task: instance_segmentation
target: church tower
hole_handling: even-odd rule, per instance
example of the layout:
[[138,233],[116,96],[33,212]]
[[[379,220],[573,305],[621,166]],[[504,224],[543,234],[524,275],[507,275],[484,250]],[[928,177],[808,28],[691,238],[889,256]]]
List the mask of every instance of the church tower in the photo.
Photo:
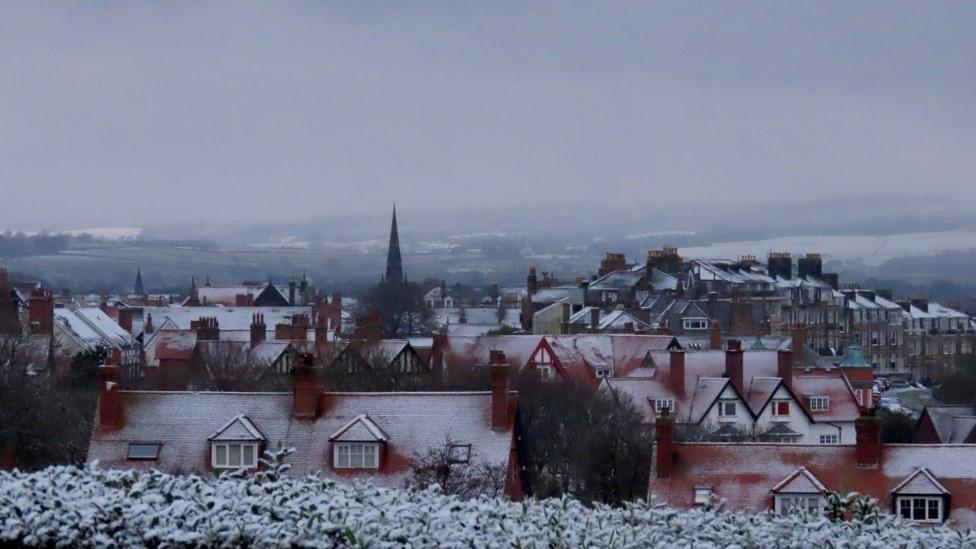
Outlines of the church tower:
[[383,281],[390,283],[403,283],[404,279],[398,234],[395,204],[394,204],[388,252],[385,275]]
[[140,296],[145,295],[143,283],[141,273],[141,267],[137,267],[137,272],[134,285],[134,294]]

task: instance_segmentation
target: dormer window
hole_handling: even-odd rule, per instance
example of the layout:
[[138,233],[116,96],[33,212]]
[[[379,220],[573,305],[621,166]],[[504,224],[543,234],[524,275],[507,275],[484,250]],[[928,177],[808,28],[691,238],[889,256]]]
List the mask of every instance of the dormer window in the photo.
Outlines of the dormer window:
[[208,438],[211,444],[211,466],[215,469],[252,469],[257,467],[261,447],[268,440],[252,421],[246,415],[238,415],[232,419]]
[[926,468],[920,468],[910,475],[892,490],[895,502],[895,508],[898,515],[905,519],[921,523],[941,523],[945,521],[948,500],[950,493]]
[[654,402],[655,413],[661,414],[665,410],[669,410],[672,414],[675,410],[675,405],[673,399],[655,399]]
[[334,443],[334,466],[338,469],[377,469],[379,466],[379,443]]
[[829,397],[825,396],[818,396],[809,396],[810,410],[815,412],[818,411],[829,411]]
[[380,468],[383,452],[383,448],[389,441],[389,436],[368,416],[363,414],[354,418],[332,435],[329,440],[332,444],[332,464],[334,469],[341,470],[374,470]]
[[735,418],[737,414],[736,413],[736,401],[732,400],[722,400],[718,402],[718,414],[720,418]]
[[694,488],[693,501],[693,505],[697,507],[706,506],[710,504],[714,493],[712,486],[698,486]]
[[257,457],[258,443],[231,442],[226,443],[212,443],[212,464],[214,468],[219,469],[257,468]]

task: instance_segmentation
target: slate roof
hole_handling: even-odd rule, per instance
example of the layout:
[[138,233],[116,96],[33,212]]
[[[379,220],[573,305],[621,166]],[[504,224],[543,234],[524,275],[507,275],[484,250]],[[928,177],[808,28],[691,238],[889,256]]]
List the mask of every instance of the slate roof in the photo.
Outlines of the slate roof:
[[174,328],[183,330],[190,329],[191,322],[203,317],[216,317],[221,331],[249,331],[253,315],[257,313],[263,314],[269,336],[273,335],[275,324],[284,323],[290,324],[293,316],[299,314],[311,315],[311,308],[302,306],[290,307],[181,307],[147,307],[143,308],[143,319],[152,314],[153,323],[157,330],[163,327],[164,322],[170,321]]
[[957,405],[955,406],[926,406],[924,410],[927,414],[939,437],[943,443],[962,443],[966,441],[976,428],[976,407],[967,405]]
[[[190,473],[211,476],[209,438],[242,416],[266,438],[269,448],[291,447],[297,450],[289,459],[291,474],[299,476],[318,471],[327,477],[340,478],[329,466],[329,438],[364,414],[389,440],[389,468],[371,476],[378,485],[401,488],[410,476],[409,462],[415,456],[443,446],[447,440],[471,445],[472,460],[507,465],[512,442],[512,429],[497,431],[491,429],[491,394],[487,392],[393,393],[323,393],[321,401],[326,411],[319,419],[309,420],[292,418],[292,393],[244,393],[121,391],[124,425],[115,431],[97,427],[93,430],[88,456],[89,462],[98,460],[102,467],[155,468],[170,472]],[[131,461],[126,459],[129,442],[161,441],[158,460]]]
[[708,486],[724,501],[726,510],[759,512],[772,509],[774,488],[796,475],[798,469],[804,468],[828,489],[843,492],[855,491],[878,499],[882,508],[891,509],[892,491],[923,468],[951,494],[951,518],[962,527],[976,527],[976,445],[882,444],[878,468],[864,468],[856,466],[855,445],[824,445],[749,443],[675,443],[673,454],[673,468],[669,479],[660,479],[653,473],[658,458],[655,451],[648,493],[659,501],[681,509],[691,507],[694,487]]

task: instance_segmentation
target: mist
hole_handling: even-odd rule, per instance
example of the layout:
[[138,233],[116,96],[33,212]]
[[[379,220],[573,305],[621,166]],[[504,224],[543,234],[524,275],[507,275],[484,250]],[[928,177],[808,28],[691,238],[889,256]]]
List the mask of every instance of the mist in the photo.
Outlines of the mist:
[[[528,224],[533,215],[559,215],[591,224],[633,222],[619,234],[655,228],[702,230],[708,216],[775,208],[782,219],[810,205],[855,202],[868,217],[876,199],[891,213],[875,223],[885,227],[931,205],[963,221],[976,205],[976,33],[976,8],[971,4],[734,3],[570,4],[557,9],[519,3],[402,5],[381,3],[116,3],[48,4],[25,2],[0,7],[0,179],[3,229],[48,230],[124,225],[160,228],[161,233],[234,233],[239,228],[385,219],[394,201],[420,227],[504,226],[512,216]],[[780,223],[776,232],[793,235],[809,228]]]

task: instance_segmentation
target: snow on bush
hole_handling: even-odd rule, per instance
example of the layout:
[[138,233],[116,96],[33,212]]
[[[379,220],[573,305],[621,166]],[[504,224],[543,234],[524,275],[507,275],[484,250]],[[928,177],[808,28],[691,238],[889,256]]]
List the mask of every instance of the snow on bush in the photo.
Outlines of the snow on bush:
[[751,547],[976,547],[976,536],[942,527],[922,530],[885,514],[872,523],[832,522],[824,518],[800,515],[781,517],[699,510],[677,511],[661,505],[635,504],[623,508],[587,507],[571,499],[518,502],[482,498],[465,501],[442,494],[437,487],[421,491],[377,488],[365,483],[342,484],[314,476],[301,479],[282,474],[288,468],[272,456],[267,470],[252,476],[235,474],[209,481],[196,476],[174,476],[154,471],[108,470],[53,467],[36,473],[0,472],[0,545],[130,547],[214,546],[383,547],[431,546],[460,547],[633,547],[661,546],[698,547],[728,546]]

